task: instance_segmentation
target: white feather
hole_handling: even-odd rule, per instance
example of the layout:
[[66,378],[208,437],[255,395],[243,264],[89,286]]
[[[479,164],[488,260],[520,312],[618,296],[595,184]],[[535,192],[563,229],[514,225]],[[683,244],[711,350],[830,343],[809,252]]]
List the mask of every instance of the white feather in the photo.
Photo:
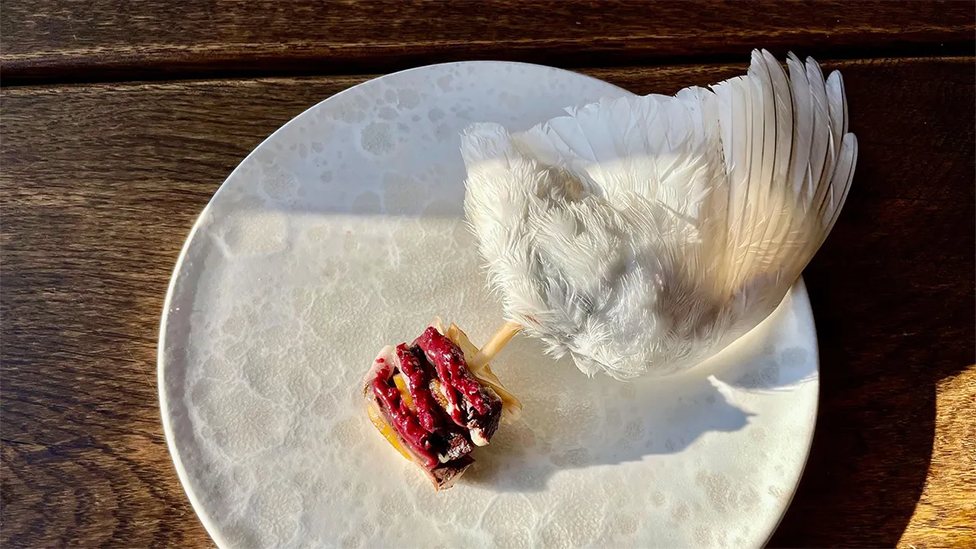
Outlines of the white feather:
[[792,53],[788,59],[789,76],[768,52],[754,52],[748,75],[717,84],[710,89],[686,88],[673,97],[656,95],[609,100],[567,109],[567,114],[515,135],[496,124],[476,124],[463,133],[461,151],[468,172],[465,210],[487,265],[491,285],[500,291],[507,318],[524,326],[526,334],[541,338],[552,356],[572,355],[581,370],[591,375],[602,371],[621,380],[645,374],[665,374],[688,368],[711,356],[754,327],[775,308],[825,238],[843,206],[856,163],[857,141],[847,130],[847,109],[842,80],[836,72],[825,82],[818,66],[811,58],[803,65]]

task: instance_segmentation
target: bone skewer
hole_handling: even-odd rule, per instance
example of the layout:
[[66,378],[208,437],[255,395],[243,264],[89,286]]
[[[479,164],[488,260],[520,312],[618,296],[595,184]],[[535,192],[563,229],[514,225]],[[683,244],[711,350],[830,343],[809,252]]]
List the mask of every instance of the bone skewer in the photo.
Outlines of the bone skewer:
[[472,371],[477,372],[483,369],[514,336],[522,330],[522,325],[510,321],[504,323],[484,346],[479,351],[475,357],[469,362],[468,366]]

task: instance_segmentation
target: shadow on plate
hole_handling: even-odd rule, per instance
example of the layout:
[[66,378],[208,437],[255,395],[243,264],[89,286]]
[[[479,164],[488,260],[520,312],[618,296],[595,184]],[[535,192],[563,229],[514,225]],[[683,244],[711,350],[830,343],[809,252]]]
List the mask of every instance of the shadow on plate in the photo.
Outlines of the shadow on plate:
[[[647,456],[680,453],[708,432],[735,432],[747,426],[754,416],[731,403],[727,397],[731,390],[780,391],[815,378],[817,361],[807,360],[793,368],[780,368],[769,340],[784,312],[777,310],[771,323],[762,325],[715,357],[686,374],[657,379],[643,379],[622,383],[605,376],[590,378],[579,372],[569,358],[550,363],[544,368],[513,367],[502,379],[520,389],[525,413],[516,424],[503,426],[488,447],[479,452],[477,464],[465,477],[466,482],[482,484],[504,492],[531,492],[545,490],[550,478],[561,470],[604,466],[643,460]],[[519,339],[506,349],[521,364],[539,363],[542,357],[541,346],[533,340]],[[780,355],[779,362],[795,351],[790,349]]]

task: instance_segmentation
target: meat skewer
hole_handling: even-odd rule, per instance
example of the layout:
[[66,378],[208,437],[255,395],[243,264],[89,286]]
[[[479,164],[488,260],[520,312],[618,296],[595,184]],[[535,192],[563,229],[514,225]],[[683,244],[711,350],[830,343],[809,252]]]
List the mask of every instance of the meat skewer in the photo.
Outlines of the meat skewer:
[[[386,440],[406,458],[420,467],[438,490],[450,488],[474,461],[470,454],[476,446],[487,446],[501,422],[510,423],[517,419],[521,409],[519,401],[505,389],[489,367],[490,362],[517,331],[514,326],[507,324],[480,351],[455,324],[446,329],[437,318],[413,343],[383,347],[363,381],[369,418]],[[477,368],[470,367],[477,360]]]

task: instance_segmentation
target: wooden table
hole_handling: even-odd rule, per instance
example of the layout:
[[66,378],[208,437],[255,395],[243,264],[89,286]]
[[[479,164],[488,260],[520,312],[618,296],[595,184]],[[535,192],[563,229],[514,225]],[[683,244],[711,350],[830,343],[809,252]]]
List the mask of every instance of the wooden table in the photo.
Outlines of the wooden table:
[[861,151],[854,188],[836,229],[806,273],[820,336],[823,393],[812,455],[794,502],[773,539],[772,546],[976,547],[976,389],[974,296],[974,132],[974,3],[854,2],[714,4],[540,1],[432,2],[116,1],[6,0],[0,13],[2,236],[0,295],[0,437],[2,441],[2,517],[0,543],[5,547],[211,547],[176,477],[162,434],[155,381],[157,331],[165,290],[179,250],[196,216],[231,169],[267,135],[303,109],[372,75],[438,61],[491,58],[540,62],[579,70],[641,93],[666,93],[742,73],[753,45],[817,56],[827,69],[842,68]]

